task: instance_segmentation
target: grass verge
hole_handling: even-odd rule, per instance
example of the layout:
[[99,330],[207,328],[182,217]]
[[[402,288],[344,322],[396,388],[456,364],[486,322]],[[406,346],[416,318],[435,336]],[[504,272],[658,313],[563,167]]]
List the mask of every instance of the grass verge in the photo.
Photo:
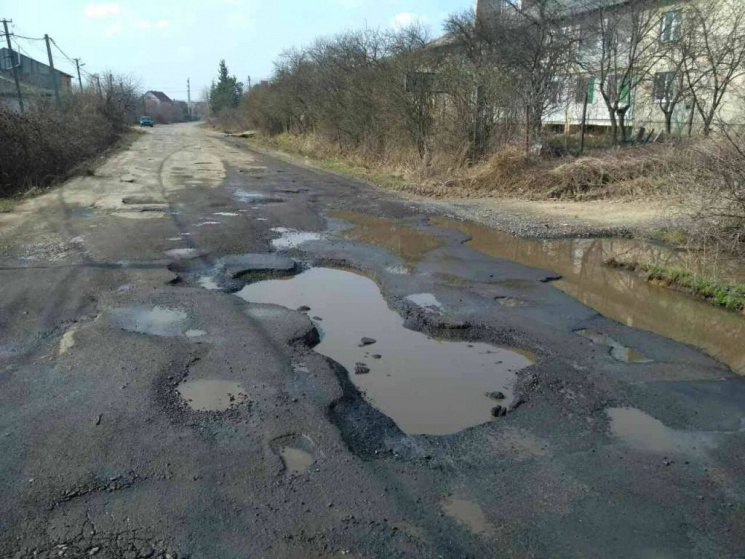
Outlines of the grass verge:
[[648,281],[655,284],[687,292],[707,301],[712,304],[733,311],[745,314],[745,283],[724,282],[711,277],[695,274],[682,268],[655,264],[647,264],[636,262],[625,262],[612,257],[604,263],[609,266],[637,272],[645,276]]

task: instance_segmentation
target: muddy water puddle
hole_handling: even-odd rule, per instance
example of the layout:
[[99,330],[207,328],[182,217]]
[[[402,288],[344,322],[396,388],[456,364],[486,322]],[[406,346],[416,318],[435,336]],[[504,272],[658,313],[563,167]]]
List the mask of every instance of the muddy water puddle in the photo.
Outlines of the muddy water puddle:
[[612,435],[630,447],[645,451],[663,454],[699,454],[716,446],[715,433],[691,431],[679,431],[666,426],[661,421],[642,411],[635,408],[611,408],[606,411],[610,421],[610,429]]
[[522,353],[483,343],[452,342],[432,339],[421,333],[404,328],[402,318],[387,305],[377,285],[366,277],[351,272],[334,269],[314,268],[291,279],[265,281],[249,285],[237,294],[248,302],[280,305],[292,309],[308,306],[322,335],[321,344],[314,349],[343,365],[355,384],[378,409],[393,419],[403,431],[409,434],[445,435],[487,422],[496,403],[485,394],[502,391],[508,404],[516,372],[533,363]]
[[477,535],[482,535],[489,531],[490,526],[484,513],[479,504],[473,501],[463,498],[452,496],[444,502],[442,507],[444,512],[450,517],[466,527],[473,533]]
[[314,459],[312,455],[304,450],[290,446],[285,446],[280,449],[279,453],[287,472],[297,474],[304,473],[314,463]]
[[177,389],[182,398],[192,410],[214,412],[226,411],[246,401],[248,396],[241,383],[223,380],[194,380],[181,383]]
[[418,231],[399,220],[373,216],[346,211],[336,211],[328,213],[330,216],[350,223],[354,225],[352,229],[342,232],[340,235],[348,239],[386,248],[399,256],[409,264],[417,262],[428,252],[442,246],[441,242],[432,235]]
[[668,265],[682,265],[680,253],[642,241],[613,239],[526,240],[479,225],[445,218],[432,218],[431,223],[437,227],[458,230],[472,237],[466,246],[495,258],[506,259],[560,274],[562,279],[552,284],[602,314],[628,326],[649,331],[700,348],[741,374],[745,374],[745,321],[741,316],[715,307],[685,294],[651,284],[635,273],[607,267],[603,264],[611,257]]

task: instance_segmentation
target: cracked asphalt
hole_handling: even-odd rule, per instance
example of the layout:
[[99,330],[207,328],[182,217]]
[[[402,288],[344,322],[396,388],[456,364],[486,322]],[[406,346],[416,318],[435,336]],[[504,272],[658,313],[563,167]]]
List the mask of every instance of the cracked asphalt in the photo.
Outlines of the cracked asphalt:
[[[440,558],[543,557],[736,558],[745,556],[745,384],[743,378],[694,348],[609,320],[551,285],[555,274],[479,253],[466,246],[467,234],[435,226],[429,218],[448,214],[445,207],[422,206],[362,183],[250,151],[246,144],[193,125],[157,126],[89,176],[78,178],[23,205],[0,221],[0,557],[211,558]],[[523,351],[535,362],[516,373],[508,413],[442,437],[406,434],[361,393],[353,371],[314,350],[324,332],[312,312],[247,302],[234,294],[248,283],[288,277],[314,267],[352,270],[374,280],[387,304],[409,328],[437,340],[491,344]],[[242,387],[224,406],[198,410],[178,391],[185,381],[216,381]],[[460,413],[444,396],[412,398],[413,407],[438,406],[443,417]],[[599,333],[645,357],[628,363],[597,341]],[[365,305],[345,310],[364,325]],[[415,303],[421,293],[438,308]]]

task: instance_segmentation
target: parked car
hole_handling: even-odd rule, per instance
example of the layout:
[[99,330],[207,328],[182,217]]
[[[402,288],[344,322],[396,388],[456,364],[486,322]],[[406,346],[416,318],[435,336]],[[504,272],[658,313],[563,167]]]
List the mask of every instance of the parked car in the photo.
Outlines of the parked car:
[[140,118],[140,126],[143,127],[154,127],[155,123],[154,119],[148,116],[144,116]]

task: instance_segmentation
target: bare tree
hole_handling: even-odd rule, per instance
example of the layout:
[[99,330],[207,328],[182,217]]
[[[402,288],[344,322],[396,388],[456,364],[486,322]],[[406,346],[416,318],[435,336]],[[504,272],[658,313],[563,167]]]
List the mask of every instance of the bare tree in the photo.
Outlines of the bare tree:
[[587,28],[583,33],[584,52],[576,59],[579,66],[598,77],[600,92],[608,111],[613,142],[617,142],[620,128],[622,141],[627,139],[626,117],[633,103],[635,88],[650,75],[653,68],[663,59],[665,52],[661,47],[657,35],[660,29],[662,12],[650,0],[631,0],[619,4],[596,0],[585,4],[591,15],[586,19]]
[[[505,3],[503,9],[495,12],[488,17],[477,17],[473,12],[449,17],[445,27],[472,63],[484,74],[495,74],[512,86],[512,99],[519,99],[524,117],[525,141],[526,154],[530,154],[539,143],[543,119],[548,112],[562,105],[561,96],[566,89],[565,83],[568,78],[574,37],[561,27],[560,23],[563,12],[561,5],[553,0],[535,0],[524,10],[519,2]],[[477,99],[484,93],[476,90],[477,105],[484,104]]]
[[713,123],[725,97],[733,85],[745,72],[745,12],[740,1],[735,0],[696,0],[686,8],[685,29],[681,43],[683,67],[682,71],[695,107],[703,123],[703,133],[707,136],[711,133]]

